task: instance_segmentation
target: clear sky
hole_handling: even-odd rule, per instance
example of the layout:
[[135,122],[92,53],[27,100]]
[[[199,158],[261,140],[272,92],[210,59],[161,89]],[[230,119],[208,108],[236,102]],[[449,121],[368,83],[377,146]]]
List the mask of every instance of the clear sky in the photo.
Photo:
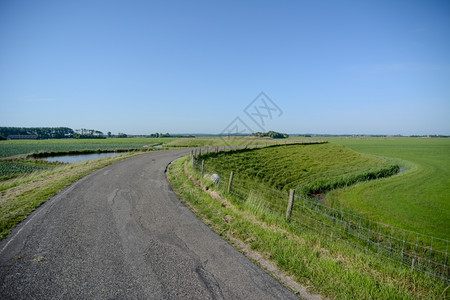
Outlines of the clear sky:
[[134,0],[78,1],[0,0],[0,126],[89,128],[113,133],[146,134],[157,132],[184,133],[221,133],[237,118],[251,130],[260,130],[244,109],[249,105],[256,105],[262,114],[264,110],[255,98],[263,91],[279,110],[265,110],[265,117],[273,112],[272,118],[267,118],[262,129],[293,133],[365,134],[450,134],[450,0],[386,1],[141,1]]

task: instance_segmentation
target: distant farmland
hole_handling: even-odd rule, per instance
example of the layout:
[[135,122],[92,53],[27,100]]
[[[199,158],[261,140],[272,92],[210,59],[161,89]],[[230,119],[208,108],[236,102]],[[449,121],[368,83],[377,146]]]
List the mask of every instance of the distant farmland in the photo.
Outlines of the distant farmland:
[[24,140],[4,141],[0,141],[0,157],[7,157],[19,154],[25,154],[43,152],[66,152],[73,151],[90,150],[94,151],[99,150],[106,151],[104,150],[113,151],[119,149],[143,149],[144,146],[149,146],[157,144],[166,143],[176,140],[176,138],[111,138],[109,139],[59,139],[37,140]]

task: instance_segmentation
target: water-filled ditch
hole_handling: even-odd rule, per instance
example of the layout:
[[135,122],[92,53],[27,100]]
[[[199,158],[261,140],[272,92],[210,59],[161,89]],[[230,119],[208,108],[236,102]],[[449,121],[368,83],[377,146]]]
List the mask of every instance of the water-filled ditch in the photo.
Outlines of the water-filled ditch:
[[107,152],[105,153],[96,153],[84,154],[68,155],[52,156],[43,158],[47,161],[52,162],[72,163],[74,163],[95,159],[102,158],[119,155],[123,153],[111,152]]

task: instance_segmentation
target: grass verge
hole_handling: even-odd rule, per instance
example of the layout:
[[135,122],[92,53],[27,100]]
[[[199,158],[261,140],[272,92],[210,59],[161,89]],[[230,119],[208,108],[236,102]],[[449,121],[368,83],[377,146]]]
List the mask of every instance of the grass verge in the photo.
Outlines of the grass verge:
[[0,240],[4,239],[10,231],[33,211],[49,199],[71,184],[96,170],[120,160],[136,155],[137,153],[130,152],[122,155],[101,159],[72,164],[62,165],[48,170],[35,172],[31,174],[4,181],[0,183]]
[[225,192],[215,190],[214,185],[197,175],[185,158],[176,161],[169,167],[168,178],[172,186],[181,199],[189,207],[208,225],[220,235],[230,240],[237,239],[248,245],[252,249],[259,252],[265,259],[271,261],[283,272],[305,287],[312,293],[317,293],[325,297],[339,299],[353,298],[358,299],[449,299],[449,289],[446,283],[374,255],[367,254],[353,247],[341,240],[330,240],[316,233],[287,222],[279,216],[272,214],[260,204],[257,197],[251,196],[243,203]]

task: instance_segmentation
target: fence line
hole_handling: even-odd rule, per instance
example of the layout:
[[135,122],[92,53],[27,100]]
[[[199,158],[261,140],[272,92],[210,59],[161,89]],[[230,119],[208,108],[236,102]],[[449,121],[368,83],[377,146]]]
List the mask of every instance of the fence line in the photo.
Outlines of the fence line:
[[[289,213],[289,221],[300,227],[315,231],[328,238],[338,238],[363,251],[381,256],[393,261],[441,279],[450,282],[448,260],[449,240],[426,235],[373,221],[356,214],[323,205],[317,200],[295,195],[293,199],[292,209]],[[288,213],[289,195],[287,191],[276,190],[241,178],[234,171],[231,175],[219,170],[212,170],[201,160],[202,156],[209,152],[238,150],[237,148],[217,147],[207,148],[192,152],[191,158],[195,171],[206,176],[213,174],[219,175],[221,179],[216,183],[219,189],[232,195],[244,203],[248,201],[256,201],[258,208],[279,216],[287,217]],[[239,149],[247,149],[251,146],[241,147]]]

